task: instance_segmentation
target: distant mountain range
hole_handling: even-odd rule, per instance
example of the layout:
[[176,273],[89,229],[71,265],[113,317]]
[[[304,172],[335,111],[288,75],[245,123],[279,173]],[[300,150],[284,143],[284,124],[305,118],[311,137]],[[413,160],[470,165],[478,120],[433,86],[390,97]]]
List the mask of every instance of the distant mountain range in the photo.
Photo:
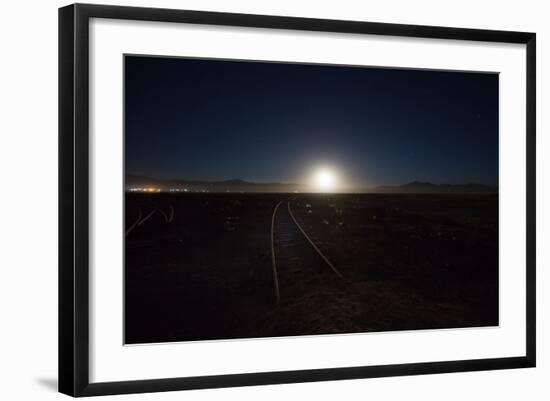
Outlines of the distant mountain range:
[[[281,193],[304,192],[311,192],[311,187],[299,184],[281,183],[258,183],[246,181],[239,179],[234,179],[222,181],[203,181],[179,179],[160,179],[144,176],[128,175],[126,178],[126,189],[129,190],[135,188],[156,188],[166,191],[173,189],[186,190],[190,192],[200,192],[204,191],[213,192],[274,192]],[[403,185],[391,186],[381,186],[358,189],[352,189],[348,192],[383,193],[497,193],[499,188],[480,184],[471,183],[458,185],[448,184],[435,184],[428,182],[414,181]]]
[[494,193],[498,192],[497,186],[495,187],[479,184],[472,183],[455,185],[456,184],[435,184],[428,182],[413,181],[407,184],[396,186],[381,186],[372,188],[367,192],[390,193]]

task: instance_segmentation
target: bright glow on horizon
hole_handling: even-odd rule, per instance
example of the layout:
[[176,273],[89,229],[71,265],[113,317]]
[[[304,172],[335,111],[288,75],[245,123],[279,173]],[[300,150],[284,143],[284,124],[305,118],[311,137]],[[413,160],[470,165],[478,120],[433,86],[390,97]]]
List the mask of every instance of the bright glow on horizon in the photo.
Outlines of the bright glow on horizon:
[[314,172],[313,179],[313,185],[317,191],[322,192],[331,192],[335,190],[337,186],[337,177],[334,171],[328,168],[321,168]]

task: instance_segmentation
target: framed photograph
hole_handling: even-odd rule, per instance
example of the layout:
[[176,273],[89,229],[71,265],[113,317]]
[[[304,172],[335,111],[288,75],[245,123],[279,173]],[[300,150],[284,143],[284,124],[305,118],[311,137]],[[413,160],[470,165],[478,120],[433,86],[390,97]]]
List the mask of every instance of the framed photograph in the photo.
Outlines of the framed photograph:
[[535,34],[531,33],[192,11],[77,4],[59,9],[59,391],[74,396],[83,396],[533,367],[535,363]]

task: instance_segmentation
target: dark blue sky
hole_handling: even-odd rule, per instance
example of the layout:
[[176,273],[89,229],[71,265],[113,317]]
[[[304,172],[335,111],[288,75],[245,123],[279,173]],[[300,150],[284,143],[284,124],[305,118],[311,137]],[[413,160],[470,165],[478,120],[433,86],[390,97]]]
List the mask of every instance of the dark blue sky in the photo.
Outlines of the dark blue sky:
[[300,182],[313,167],[321,165],[333,166],[355,185],[400,184],[416,180],[438,183],[461,183],[474,182],[494,185],[498,184],[498,74],[388,69],[321,65],[125,56],[125,143],[126,173],[156,177],[207,180],[241,179],[266,182]]

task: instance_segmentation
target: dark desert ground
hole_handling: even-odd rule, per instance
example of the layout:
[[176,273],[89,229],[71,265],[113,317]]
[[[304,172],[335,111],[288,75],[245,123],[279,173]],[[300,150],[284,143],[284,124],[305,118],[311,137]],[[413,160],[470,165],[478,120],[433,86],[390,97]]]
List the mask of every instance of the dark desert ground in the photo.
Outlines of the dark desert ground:
[[[161,342],[305,335],[490,326],[498,325],[498,194],[279,194],[213,193],[126,193],[125,212],[127,234],[125,240],[125,340],[127,344]],[[332,269],[319,255],[297,226],[294,219],[336,270]],[[276,300],[273,254],[275,259],[280,302]]]

